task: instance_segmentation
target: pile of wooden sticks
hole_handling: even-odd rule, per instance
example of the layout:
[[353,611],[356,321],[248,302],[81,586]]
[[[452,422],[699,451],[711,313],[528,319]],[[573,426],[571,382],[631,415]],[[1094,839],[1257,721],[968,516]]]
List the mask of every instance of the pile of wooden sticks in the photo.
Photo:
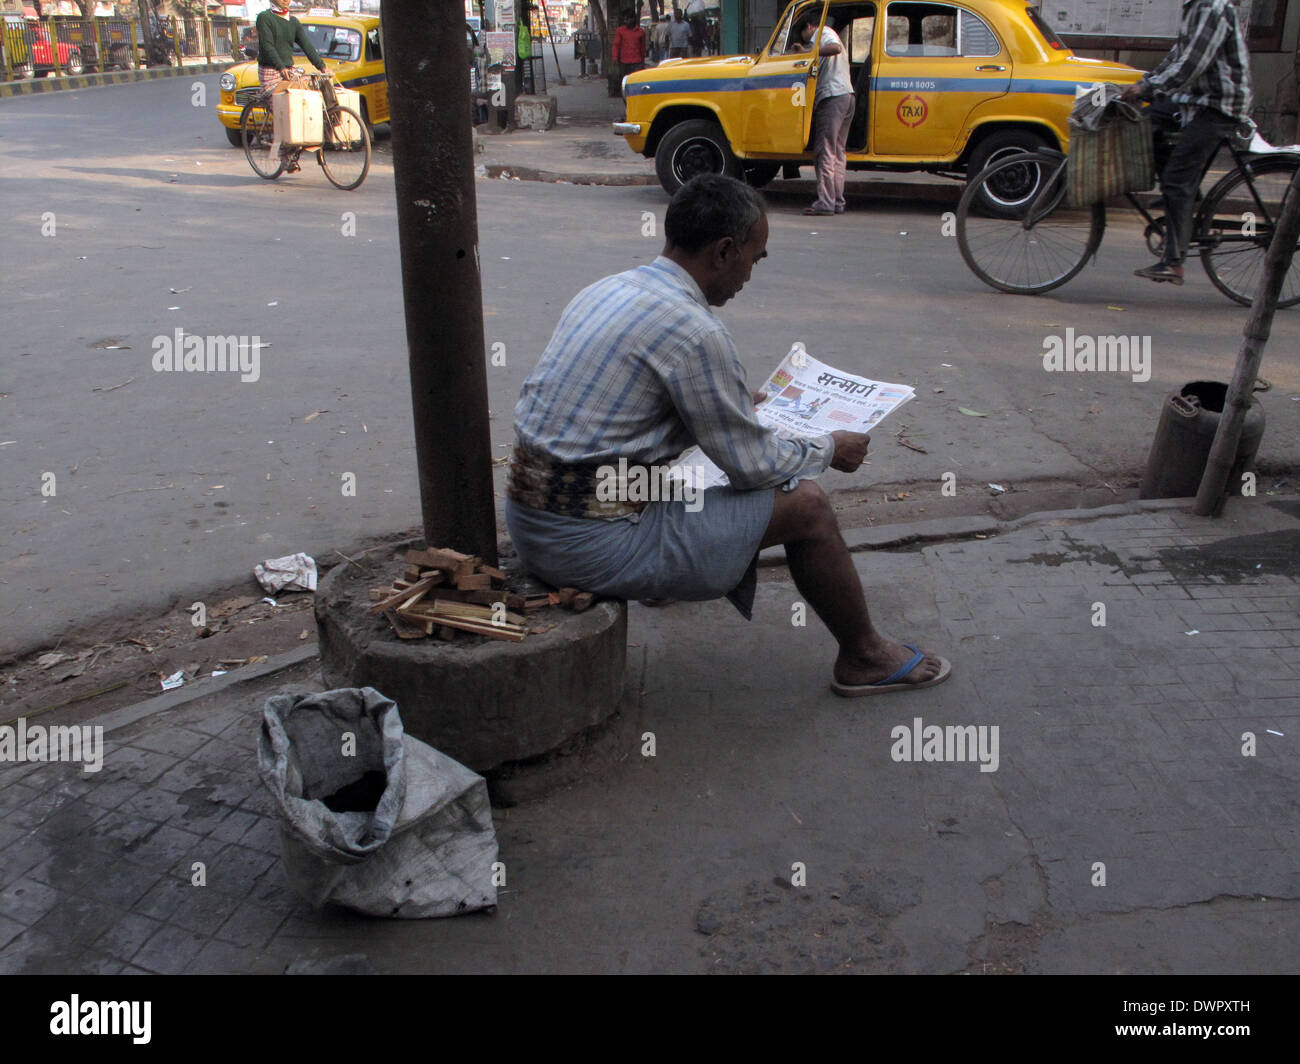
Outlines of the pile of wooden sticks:
[[400,639],[412,639],[435,635],[451,640],[459,630],[516,643],[524,639],[528,629],[525,614],[555,604],[578,610],[585,609],[595,602],[595,595],[568,587],[547,594],[523,595],[506,590],[507,574],[502,570],[483,564],[481,558],[446,548],[407,551],[403,574],[387,588],[371,588],[369,613],[383,613]]

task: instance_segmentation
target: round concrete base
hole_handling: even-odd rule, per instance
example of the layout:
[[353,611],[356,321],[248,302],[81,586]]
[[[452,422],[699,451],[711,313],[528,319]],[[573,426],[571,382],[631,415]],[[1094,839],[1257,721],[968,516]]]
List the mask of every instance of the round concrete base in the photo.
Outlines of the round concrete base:
[[329,687],[371,686],[397,702],[406,731],[479,773],[551,753],[585,730],[604,722],[617,711],[622,694],[626,657],[626,604],[615,601],[601,602],[581,614],[553,609],[546,616],[556,627],[513,644],[469,635],[448,643],[434,639],[399,641],[383,616],[368,614],[368,588],[384,581],[341,564],[320,582],[314,602],[323,677]]

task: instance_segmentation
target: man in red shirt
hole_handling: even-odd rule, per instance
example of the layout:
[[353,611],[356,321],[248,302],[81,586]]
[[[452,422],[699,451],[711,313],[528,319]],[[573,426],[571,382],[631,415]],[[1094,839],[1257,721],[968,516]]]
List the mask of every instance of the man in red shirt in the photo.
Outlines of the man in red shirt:
[[645,31],[638,23],[635,13],[630,10],[624,13],[622,24],[616,29],[613,44],[613,59],[620,64],[622,76],[644,69],[647,49],[647,40]]

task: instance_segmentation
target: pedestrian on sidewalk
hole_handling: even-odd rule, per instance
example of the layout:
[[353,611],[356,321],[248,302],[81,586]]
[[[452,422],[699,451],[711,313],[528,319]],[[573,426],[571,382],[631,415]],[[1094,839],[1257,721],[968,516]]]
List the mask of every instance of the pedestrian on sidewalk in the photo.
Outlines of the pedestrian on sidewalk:
[[[947,680],[952,668],[942,657],[888,639],[872,624],[864,592],[828,498],[812,479],[829,468],[855,473],[865,458],[869,437],[843,430],[812,439],[784,439],[758,422],[736,348],[725,326],[710,310],[737,295],[767,252],[768,224],[761,198],[750,186],[720,175],[703,175],[686,183],[673,198],[664,217],[666,244],[656,261],[594,283],[571,300],[515,408],[516,442],[504,510],[512,541],[526,569],[546,582],[624,599],[699,601],[727,597],[748,620],[755,600],[758,550],[783,543],[794,583],[840,645],[830,680],[835,693],[853,697],[931,686]],[[729,485],[698,492],[693,500],[669,489],[650,493],[618,491],[618,484],[671,485],[665,462],[696,444],[728,476]]]
[[1184,284],[1184,264],[1190,241],[1196,196],[1207,167],[1225,139],[1233,135],[1242,121],[1249,118],[1253,95],[1249,53],[1237,11],[1231,0],[1183,0],[1178,41],[1153,71],[1124,90],[1121,98],[1131,103],[1162,93],[1179,105],[1182,133],[1161,172],[1160,183],[1168,222],[1161,261],[1135,272],[1137,276],[1157,282]]
[[687,0],[685,11],[686,18],[690,28],[690,36],[691,56],[699,57],[705,54],[705,0]]
[[669,25],[671,21],[671,15],[666,12],[654,26],[651,33],[651,59],[657,64],[668,56]]
[[645,61],[647,50],[647,36],[644,29],[638,24],[635,12],[630,9],[624,13],[622,23],[616,30],[613,43],[613,60],[620,64],[620,73],[623,77],[645,68]]
[[673,12],[673,19],[668,28],[669,49],[668,54],[669,58],[681,58],[688,57],[691,37],[690,25],[684,20],[681,10],[675,8]]

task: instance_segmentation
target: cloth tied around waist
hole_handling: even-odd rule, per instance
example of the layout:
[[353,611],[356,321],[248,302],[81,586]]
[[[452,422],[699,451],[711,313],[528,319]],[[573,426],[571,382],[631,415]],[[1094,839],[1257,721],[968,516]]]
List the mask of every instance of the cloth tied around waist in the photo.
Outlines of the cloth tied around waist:
[[516,443],[507,479],[507,494],[514,502],[547,512],[582,518],[613,519],[641,513],[651,500],[670,497],[655,490],[654,478],[663,476],[664,466],[651,467],[619,460],[585,463],[566,463]]

